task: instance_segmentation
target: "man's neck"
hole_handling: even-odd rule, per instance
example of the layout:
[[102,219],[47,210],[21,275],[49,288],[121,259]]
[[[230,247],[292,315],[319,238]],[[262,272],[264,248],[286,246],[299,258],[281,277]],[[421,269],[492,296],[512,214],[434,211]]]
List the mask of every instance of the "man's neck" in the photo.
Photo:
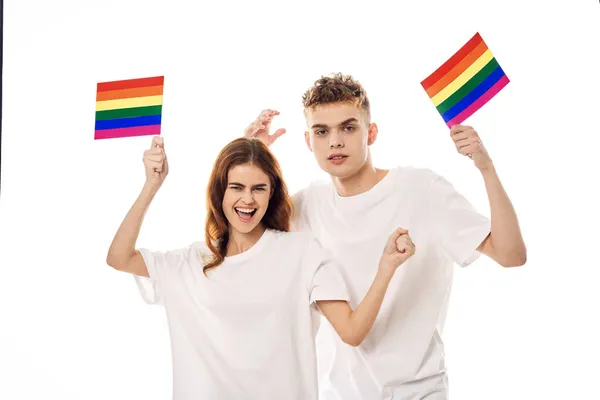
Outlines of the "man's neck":
[[258,242],[264,233],[266,229],[262,223],[254,228],[251,232],[247,233],[242,233],[234,229],[230,229],[230,235],[227,247],[226,255],[227,257],[232,256],[243,253],[248,250]]
[[375,168],[369,160],[362,168],[353,175],[345,178],[332,177],[332,180],[338,194],[343,197],[348,197],[364,193],[370,190],[386,176],[389,171]]

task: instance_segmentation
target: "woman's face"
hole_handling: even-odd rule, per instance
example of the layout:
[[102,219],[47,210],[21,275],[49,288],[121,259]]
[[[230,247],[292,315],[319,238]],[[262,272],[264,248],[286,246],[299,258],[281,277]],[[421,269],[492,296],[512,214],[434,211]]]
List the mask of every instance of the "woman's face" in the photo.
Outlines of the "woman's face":
[[259,167],[251,164],[243,164],[231,168],[228,173],[228,180],[222,204],[222,208],[231,228],[243,233],[249,233],[260,223],[268,207],[272,189],[269,178]]

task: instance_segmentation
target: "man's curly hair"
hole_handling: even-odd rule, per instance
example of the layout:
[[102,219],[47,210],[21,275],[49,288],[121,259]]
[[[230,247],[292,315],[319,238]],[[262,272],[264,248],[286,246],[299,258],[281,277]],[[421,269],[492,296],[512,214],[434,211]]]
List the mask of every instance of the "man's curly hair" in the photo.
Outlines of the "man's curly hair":
[[335,103],[351,103],[360,108],[365,109],[370,120],[370,104],[365,90],[359,82],[350,75],[344,75],[341,73],[335,73],[328,76],[323,76],[314,82],[314,85],[304,93],[302,100],[305,111],[309,109],[313,109],[320,105]]

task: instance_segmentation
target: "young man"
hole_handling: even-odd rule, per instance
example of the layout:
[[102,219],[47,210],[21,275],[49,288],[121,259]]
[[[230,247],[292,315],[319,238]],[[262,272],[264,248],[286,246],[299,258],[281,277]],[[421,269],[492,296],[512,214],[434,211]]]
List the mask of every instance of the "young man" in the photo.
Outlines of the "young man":
[[[446,400],[448,395],[443,343],[441,337],[452,280],[454,261],[462,266],[470,265],[482,252],[504,267],[522,266],[526,261],[526,250],[515,211],[501,184],[493,163],[475,130],[467,126],[453,126],[450,133],[459,153],[472,159],[484,179],[491,210],[491,220],[482,215],[444,178],[429,170],[406,167],[383,170],[374,166],[369,148],[376,140],[379,128],[371,121],[369,102],[364,88],[350,76],[337,74],[319,79],[302,97],[307,125],[306,144],[321,168],[331,176],[331,182],[313,184],[294,195],[294,229],[311,231],[338,258],[348,285],[353,307],[363,297],[376,271],[373,267],[389,230],[396,226],[407,227],[419,251],[393,279],[379,316],[366,340],[358,347],[348,346],[334,336],[331,327],[325,324],[326,336],[334,347],[322,352],[332,356],[319,361],[324,369],[320,387],[322,400],[384,400]],[[270,135],[270,125],[278,111],[266,110],[245,131],[245,136],[257,138],[269,145],[286,132],[283,128]]]

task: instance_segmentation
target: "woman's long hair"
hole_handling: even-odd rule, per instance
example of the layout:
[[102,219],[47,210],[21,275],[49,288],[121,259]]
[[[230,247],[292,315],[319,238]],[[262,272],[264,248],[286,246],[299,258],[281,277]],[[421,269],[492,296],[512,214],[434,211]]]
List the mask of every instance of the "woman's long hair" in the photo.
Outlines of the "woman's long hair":
[[203,269],[205,274],[210,269],[219,266],[224,260],[229,239],[229,224],[222,207],[222,203],[227,186],[228,172],[236,166],[250,163],[260,168],[269,178],[273,193],[266,212],[261,221],[266,228],[288,232],[290,228],[290,221],[293,210],[293,204],[284,181],[279,163],[265,144],[255,139],[239,138],[232,141],[221,150],[214,164],[207,189],[207,214],[205,232],[205,241],[213,255],[213,259],[206,263]]

